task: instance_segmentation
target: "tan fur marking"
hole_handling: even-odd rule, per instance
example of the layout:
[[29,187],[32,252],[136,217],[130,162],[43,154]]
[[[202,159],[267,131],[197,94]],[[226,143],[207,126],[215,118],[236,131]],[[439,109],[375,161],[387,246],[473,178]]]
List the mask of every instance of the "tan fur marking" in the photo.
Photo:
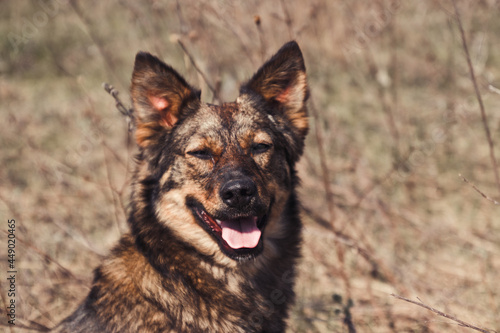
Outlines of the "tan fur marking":
[[[197,249],[202,253],[213,256],[219,263],[228,267],[236,267],[236,263],[221,252],[218,245],[207,232],[198,225],[191,211],[185,205],[185,198],[187,193],[199,193],[198,188],[193,185],[185,185],[182,190],[172,190],[168,192],[160,199],[160,203],[157,207],[157,215],[161,222],[169,226],[175,233],[177,237],[184,239],[191,244],[196,244]],[[207,205],[205,208],[211,207]],[[173,215],[177,218],[172,218]]]
[[139,122],[137,125],[135,136],[136,136],[136,140],[139,146],[144,147],[149,146],[150,142],[154,140],[154,136],[158,129],[158,123],[152,122],[143,123]]

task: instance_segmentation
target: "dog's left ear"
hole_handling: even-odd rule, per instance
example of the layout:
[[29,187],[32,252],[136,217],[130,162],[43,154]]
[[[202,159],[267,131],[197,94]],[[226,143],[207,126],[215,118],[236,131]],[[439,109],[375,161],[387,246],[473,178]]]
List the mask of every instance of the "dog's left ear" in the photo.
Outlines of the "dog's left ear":
[[249,90],[258,94],[275,109],[285,117],[291,125],[293,130],[303,140],[308,131],[308,121],[306,104],[309,94],[303,57],[300,49],[298,45],[294,40],[284,45],[271,59],[267,61],[247,83],[243,85],[240,92],[243,96]]
[[191,87],[179,73],[156,57],[148,53],[143,52],[139,52],[136,56],[132,78],[131,93],[132,100],[136,116],[136,140],[139,146],[145,148],[157,142],[159,134],[170,131],[178,121],[182,114],[193,108],[197,107],[200,102],[200,91]]

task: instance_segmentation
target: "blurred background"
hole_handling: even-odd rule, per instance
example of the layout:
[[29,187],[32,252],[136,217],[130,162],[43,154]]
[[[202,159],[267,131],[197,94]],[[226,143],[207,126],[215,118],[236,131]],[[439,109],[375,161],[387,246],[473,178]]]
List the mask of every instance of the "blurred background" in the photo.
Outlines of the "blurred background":
[[[3,220],[16,219],[17,326],[1,326],[0,332],[27,332],[19,326],[52,326],[71,313],[88,292],[94,269],[128,227],[125,220],[132,159],[136,149],[125,118],[115,109],[115,101],[101,86],[104,81],[116,87],[125,106],[130,106],[128,91],[135,53],[141,49],[157,55],[178,70],[191,84],[201,88],[203,101],[233,101],[238,95],[238,86],[284,43],[295,38],[304,52],[311,93],[309,134],[305,154],[298,167],[302,182],[300,194],[303,203],[304,241],[296,303],[289,319],[289,332],[468,332],[472,331],[417,305],[392,297],[391,293],[421,302],[485,330],[500,331],[500,206],[500,186],[491,154],[500,159],[500,4],[499,0],[457,1],[486,116],[483,121],[470,74],[452,1],[352,0],[271,1],[187,0],[130,1],[39,0],[35,1],[2,1],[0,13],[0,214]],[[7,246],[2,244],[0,292],[3,309],[7,301]],[[0,234],[7,240],[6,222]],[[490,132],[491,142],[487,139],[485,125]]]

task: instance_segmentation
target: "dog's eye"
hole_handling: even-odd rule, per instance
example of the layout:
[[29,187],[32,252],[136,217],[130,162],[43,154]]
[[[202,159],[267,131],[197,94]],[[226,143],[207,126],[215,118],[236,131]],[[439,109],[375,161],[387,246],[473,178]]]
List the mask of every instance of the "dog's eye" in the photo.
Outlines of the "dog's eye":
[[187,152],[188,154],[200,159],[207,160],[211,159],[212,157],[212,155],[210,151],[206,149],[200,149],[202,150],[198,150]]
[[252,147],[252,153],[255,154],[260,154],[265,152],[269,150],[272,146],[271,144],[260,143],[258,144],[254,144]]

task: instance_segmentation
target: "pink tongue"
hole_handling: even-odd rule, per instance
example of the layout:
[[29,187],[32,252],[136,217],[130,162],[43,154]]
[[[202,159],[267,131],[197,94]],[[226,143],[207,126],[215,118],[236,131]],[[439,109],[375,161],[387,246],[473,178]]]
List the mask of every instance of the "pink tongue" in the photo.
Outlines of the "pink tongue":
[[261,231],[257,227],[257,217],[250,217],[241,219],[226,221],[221,221],[222,233],[222,237],[230,247],[234,249],[245,248],[253,248],[257,246],[261,235]]

